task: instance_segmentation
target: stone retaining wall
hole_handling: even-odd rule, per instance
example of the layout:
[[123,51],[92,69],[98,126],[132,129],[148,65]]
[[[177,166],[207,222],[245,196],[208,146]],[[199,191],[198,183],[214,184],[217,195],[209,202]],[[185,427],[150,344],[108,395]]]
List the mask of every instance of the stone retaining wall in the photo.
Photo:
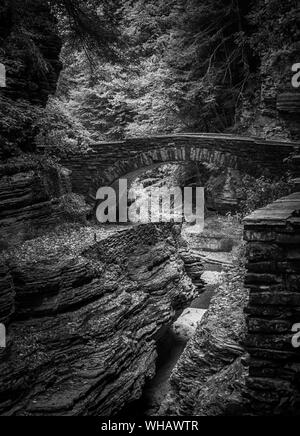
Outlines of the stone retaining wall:
[[248,329],[246,347],[250,354],[250,371],[247,383],[248,387],[247,395],[251,400],[254,414],[299,414],[300,406],[300,341],[297,337],[296,324],[300,324],[300,192],[279,200],[263,209],[257,211],[245,219],[245,239],[247,243],[247,274],[245,282],[250,291],[250,301],[246,310]]

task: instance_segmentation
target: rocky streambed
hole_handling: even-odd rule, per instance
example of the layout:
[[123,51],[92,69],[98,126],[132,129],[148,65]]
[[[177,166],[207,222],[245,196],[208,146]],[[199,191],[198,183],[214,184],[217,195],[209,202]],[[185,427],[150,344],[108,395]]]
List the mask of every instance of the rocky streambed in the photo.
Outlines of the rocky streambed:
[[[164,410],[183,414],[193,412],[182,401],[186,387],[192,392],[199,385],[198,374],[190,365],[188,355],[194,363],[202,352],[198,338],[218,313],[222,320],[221,325],[229,321],[233,314],[229,291],[224,297],[218,292],[222,271],[232,266],[233,254],[240,237],[237,227],[225,218],[209,217],[205,233],[197,236],[186,228],[167,224],[131,226],[94,226],[83,222],[88,210],[77,198],[73,198],[67,174],[59,168],[49,169],[46,177],[39,163],[33,162],[21,167],[13,166],[13,173],[7,165],[1,181],[1,201],[4,206],[1,221],[2,235],[10,235],[7,244],[1,244],[0,281],[0,323],[5,324],[7,331],[7,347],[0,350],[0,415],[117,415],[121,413],[157,414]],[[213,359],[223,352],[216,347],[212,353]],[[220,364],[210,375],[218,375],[223,368]],[[17,188],[15,198],[9,188],[12,184]],[[74,214],[80,217],[79,223],[72,223]],[[235,364],[239,352],[228,362]],[[227,345],[225,334],[219,343]],[[205,344],[214,343],[212,337]]]
[[189,305],[196,295],[195,288],[185,271],[184,263],[178,254],[178,239],[180,231],[172,225],[147,225],[117,230],[85,227],[51,234],[25,243],[6,257],[6,270],[10,286],[6,291],[14,302],[14,310],[6,320],[7,330],[7,348],[0,352],[0,412],[5,415],[115,415],[131,402],[141,397],[144,384],[154,376],[157,353],[157,337],[164,326],[171,325],[178,312]]
[[[240,413],[245,405],[245,400],[243,394],[247,372],[247,356],[242,345],[246,330],[244,311],[248,298],[248,293],[244,288],[244,269],[242,262],[243,251],[241,246],[242,226],[230,218],[211,216],[207,221],[207,225],[204,235],[197,235],[186,226],[182,229],[182,237],[190,252],[190,257],[194,262],[188,266],[195,265],[195,259],[198,259],[198,270],[201,274],[202,288],[197,296],[172,325],[164,330],[158,341],[158,357],[155,377],[146,383],[142,397],[124,409],[123,416],[160,415],[181,415],[185,416],[202,415],[219,415]],[[206,241],[210,237],[214,239],[230,240],[234,250],[220,251],[209,251]],[[217,239],[215,233],[217,227],[218,231]]]
[[244,309],[248,300],[248,293],[243,286],[243,269],[235,265],[231,270],[224,273],[222,282],[213,296],[208,309],[205,314],[197,325],[195,333],[190,340],[172,372],[170,380],[170,390],[160,409],[160,414],[185,416],[226,415],[239,414],[245,407],[243,393],[245,386],[245,378],[247,374],[247,356],[242,345],[245,338],[246,328]]
[[[191,250],[196,250],[203,258],[205,269],[202,278],[206,284],[203,294],[194,301],[190,310],[191,317],[196,317],[192,307],[206,309],[203,315],[200,311],[198,322],[194,322],[195,327],[184,351],[172,371],[169,382],[169,391],[160,408],[159,415],[201,416],[242,414],[246,407],[245,392],[245,381],[248,370],[247,354],[243,348],[246,332],[246,324],[244,310],[248,301],[248,292],[244,287],[245,270],[243,265],[242,226],[230,218],[212,216],[207,220],[205,233],[197,237],[193,236],[184,229],[183,234],[188,242]],[[210,252],[206,241],[210,238],[215,239],[215,231],[219,240],[225,241],[218,252],[214,247]],[[221,251],[224,246],[232,245],[231,250]],[[231,243],[226,245],[226,239]]]

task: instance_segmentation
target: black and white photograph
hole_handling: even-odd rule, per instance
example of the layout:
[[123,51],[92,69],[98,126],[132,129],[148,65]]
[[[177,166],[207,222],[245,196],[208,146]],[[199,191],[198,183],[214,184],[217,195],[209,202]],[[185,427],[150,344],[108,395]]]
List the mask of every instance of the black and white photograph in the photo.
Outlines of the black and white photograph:
[[0,417],[93,417],[98,436],[111,432],[137,434],[161,432],[200,434],[204,417],[300,417],[300,0],[0,0]]

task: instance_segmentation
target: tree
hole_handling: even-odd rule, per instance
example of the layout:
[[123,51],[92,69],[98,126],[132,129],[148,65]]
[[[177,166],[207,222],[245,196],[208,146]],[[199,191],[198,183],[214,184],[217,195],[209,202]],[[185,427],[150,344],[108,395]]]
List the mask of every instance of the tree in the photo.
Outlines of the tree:
[[61,63],[59,58],[61,49],[61,38],[73,48],[82,49],[91,57],[91,53],[98,57],[111,56],[116,56],[115,47],[117,36],[117,27],[114,23],[115,19],[110,10],[116,8],[116,4],[109,0],[88,0],[2,0],[0,7],[0,62],[6,66],[7,72],[7,88],[1,88],[0,92],[1,114],[0,124],[1,156],[7,157],[19,151],[35,151],[35,138],[41,124],[42,108],[46,106],[50,94],[55,94],[57,81],[61,70]]

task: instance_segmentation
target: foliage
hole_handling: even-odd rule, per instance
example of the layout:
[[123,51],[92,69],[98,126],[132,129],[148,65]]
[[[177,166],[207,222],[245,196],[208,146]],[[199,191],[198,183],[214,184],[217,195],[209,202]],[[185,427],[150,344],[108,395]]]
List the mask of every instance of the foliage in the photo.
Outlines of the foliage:
[[237,191],[237,195],[241,198],[240,207],[241,212],[244,216],[252,212],[257,209],[264,207],[280,198],[288,195],[291,193],[292,185],[290,181],[286,178],[282,178],[278,180],[273,180],[264,176],[257,179],[248,175],[245,175],[242,181],[242,186]]
[[68,194],[60,198],[60,209],[63,215],[64,219],[68,222],[74,222],[74,223],[78,222],[82,224],[87,224],[87,216],[90,211],[90,209],[87,205],[83,197],[79,195],[72,193],[73,194]]
[[[19,133],[32,123],[34,130],[22,146],[26,151],[34,148],[32,137],[40,130],[38,145],[50,145],[61,153],[81,146],[84,150],[91,143],[109,139],[121,139],[127,136],[140,136],[166,133],[207,131],[218,132],[231,131],[240,126],[239,121],[244,104],[258,104],[262,83],[262,75],[268,72],[262,71],[263,57],[268,53],[276,55],[289,50],[298,40],[297,0],[255,0],[248,2],[241,0],[135,0],[12,0],[5,0],[0,7],[0,21],[6,22],[8,15],[12,24],[13,46],[26,51],[31,67],[27,70],[34,71],[33,84],[51,68],[40,46],[39,19],[46,29],[56,26],[54,16],[48,22],[30,12],[32,5],[51,5],[52,15],[56,16],[61,37],[64,43],[62,58],[64,65],[55,99],[51,99],[43,119],[38,115],[38,122],[35,126],[36,113],[29,108],[20,114],[21,124],[18,130],[17,117],[12,117],[12,123],[4,120],[3,131],[8,123],[12,126],[4,142],[6,148],[19,146]],[[0,45],[9,36],[0,29]],[[12,110],[3,108],[9,118]]]
[[[88,65],[85,64],[87,74],[80,79],[80,85],[70,90],[67,106],[69,112],[74,119],[77,119],[81,124],[91,135],[92,141],[100,141],[108,138],[117,139],[124,137],[124,129],[131,116],[131,111],[128,103],[133,91],[131,84],[126,81],[126,77],[123,66],[115,66],[108,63],[99,66],[98,64],[91,77],[88,70]],[[90,84],[95,76],[97,77],[93,85]]]
[[183,2],[182,12],[178,15],[176,27],[171,39],[168,57],[168,62],[180,87],[178,104],[180,108],[181,117],[186,120],[189,129],[205,131],[222,131],[233,124],[236,104],[240,94],[250,74],[248,51],[248,43],[246,35],[247,25],[245,18],[248,11],[243,2],[235,1],[206,0],[200,3],[194,0]]
[[41,114],[40,108],[33,106],[26,101],[22,100],[15,102],[0,95],[0,133],[1,153],[8,158],[20,152],[20,150],[33,150],[34,138],[37,131],[33,128],[33,124],[38,120]]
[[299,5],[297,0],[285,0],[284,2],[281,0],[257,0],[254,4],[252,9],[248,17],[250,23],[253,27],[254,30],[249,39],[253,50],[263,54],[269,51],[277,52],[285,49],[289,49],[293,44],[299,40]]
[[[283,3],[277,0],[245,2],[240,0],[166,0],[121,0],[116,10],[119,38],[124,44],[118,46],[121,53],[118,66],[110,61],[104,63],[95,61],[95,67],[92,72],[89,65],[84,62],[84,52],[78,52],[76,60],[65,53],[64,59],[67,67],[63,75],[63,83],[67,84],[70,71],[76,84],[76,89],[64,87],[63,92],[70,93],[71,114],[79,119],[96,140],[107,139],[118,139],[128,136],[136,136],[183,131],[225,131],[234,127],[240,114],[238,109],[246,96],[248,100],[255,99],[260,86],[260,63],[267,46],[284,48],[288,40],[292,46],[297,38],[295,23],[295,1],[291,0]],[[74,75],[74,59],[79,69]],[[80,83],[84,71],[86,80]]]
[[[92,50],[98,58],[108,56],[115,57],[115,42],[118,35],[113,12],[117,4],[109,0],[44,0],[3,0],[0,5],[0,62],[5,64],[7,71],[7,88],[0,88],[0,134],[1,144],[0,157],[6,159],[23,151],[28,152],[34,152],[36,148],[35,136],[39,133],[38,144],[42,141],[56,144],[57,148],[68,149],[76,142],[85,147],[88,140],[89,134],[79,126],[77,120],[71,118],[61,102],[55,102],[51,101],[47,110],[43,111],[49,96],[55,92],[57,79],[61,68],[59,57],[61,46],[60,36],[73,50],[83,49],[88,54]],[[62,35],[58,36],[58,21]]]
[[88,151],[92,142],[90,132],[85,129],[77,120],[73,118],[62,103],[58,99],[50,98],[47,108],[42,112],[42,116],[33,123],[33,126],[38,133],[35,138],[35,144],[40,148],[44,148],[49,155],[61,157],[71,153],[81,151],[81,152]]

